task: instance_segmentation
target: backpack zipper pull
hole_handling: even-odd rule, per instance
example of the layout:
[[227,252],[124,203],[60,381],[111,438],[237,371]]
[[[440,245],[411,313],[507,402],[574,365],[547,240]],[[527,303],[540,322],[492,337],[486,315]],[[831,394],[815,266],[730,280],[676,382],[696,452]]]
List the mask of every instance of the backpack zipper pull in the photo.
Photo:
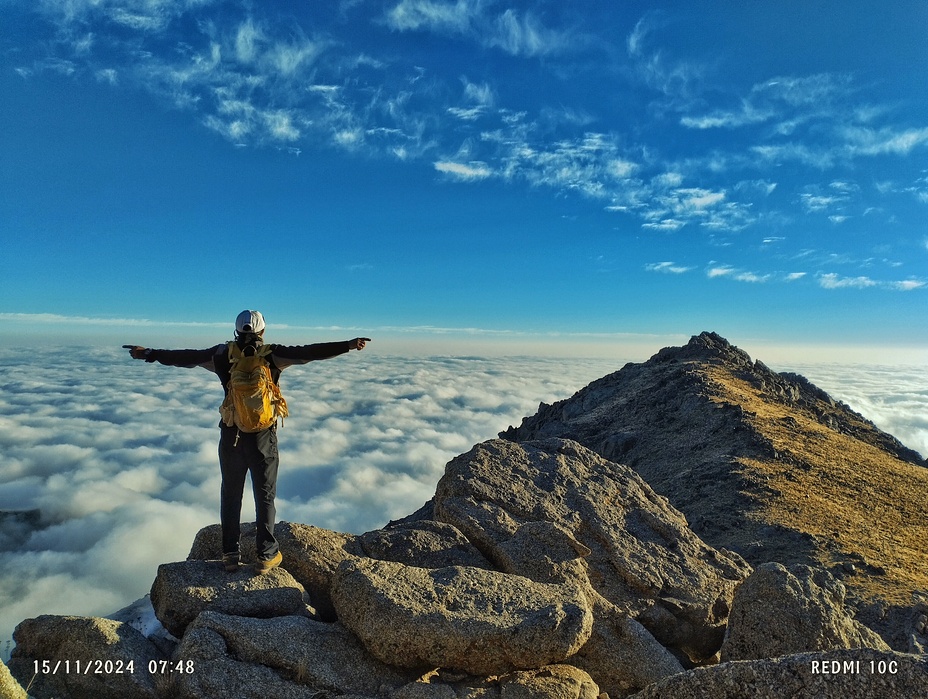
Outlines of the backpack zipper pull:
[[237,447],[238,442],[240,437],[240,431],[237,429],[236,437],[234,443],[233,442],[233,447]]

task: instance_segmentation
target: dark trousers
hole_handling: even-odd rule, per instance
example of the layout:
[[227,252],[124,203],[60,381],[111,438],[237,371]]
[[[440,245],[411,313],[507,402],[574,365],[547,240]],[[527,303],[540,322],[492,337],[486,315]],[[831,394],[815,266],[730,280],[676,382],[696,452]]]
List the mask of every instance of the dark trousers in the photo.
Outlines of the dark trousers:
[[258,558],[272,558],[280,550],[274,534],[276,486],[279,462],[276,426],[257,433],[240,432],[237,428],[222,425],[219,449],[219,458],[222,478],[221,495],[221,521],[223,544],[223,553],[234,553],[239,551],[241,509],[246,475],[250,470],[256,510],[256,540]]

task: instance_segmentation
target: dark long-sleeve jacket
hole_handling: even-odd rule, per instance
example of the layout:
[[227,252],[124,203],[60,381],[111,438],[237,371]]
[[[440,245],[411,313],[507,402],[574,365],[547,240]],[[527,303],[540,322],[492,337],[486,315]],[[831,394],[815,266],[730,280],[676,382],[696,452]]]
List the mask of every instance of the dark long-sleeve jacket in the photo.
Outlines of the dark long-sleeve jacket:
[[[217,374],[226,393],[230,375],[230,365],[227,342],[207,349],[182,349],[178,350],[152,349],[146,358],[147,362],[157,362],[164,365],[190,368],[201,367]],[[272,351],[267,357],[270,365],[272,377],[275,383],[279,382],[280,373],[286,368],[290,366],[333,357],[349,352],[349,341],[292,346],[271,344]]]

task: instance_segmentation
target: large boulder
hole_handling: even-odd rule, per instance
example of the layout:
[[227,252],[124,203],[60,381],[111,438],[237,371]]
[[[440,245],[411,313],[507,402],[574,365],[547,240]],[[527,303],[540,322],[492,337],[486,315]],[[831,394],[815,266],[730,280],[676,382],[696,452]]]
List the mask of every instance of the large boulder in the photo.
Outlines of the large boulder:
[[[708,546],[688,528],[685,517],[654,491],[632,469],[610,462],[571,440],[553,439],[519,444],[493,439],[450,461],[435,493],[434,510],[436,519],[453,524],[492,562],[515,573],[521,573],[509,543],[527,522],[552,522],[589,551],[585,559],[591,584],[604,598],[635,616],[663,645],[679,650],[698,663],[714,656],[720,648],[735,587],[751,570],[740,556]],[[523,575],[532,576],[534,565],[527,565]]]
[[[321,619],[334,621],[335,613],[331,602],[330,585],[332,575],[341,561],[352,556],[365,555],[357,536],[336,532],[305,524],[285,522],[278,522],[275,526],[275,533],[284,559],[283,566],[308,591],[314,608]],[[222,551],[222,537],[220,525],[216,524],[204,528],[197,533],[187,560],[214,560],[220,558]],[[241,550],[243,561],[255,561],[255,523],[241,524]]]
[[736,591],[727,631],[721,654],[722,660],[747,660],[768,658],[805,652],[866,647],[884,651],[890,649],[879,635],[851,618],[844,608],[845,586],[826,571],[797,564],[788,568],[778,563],[768,563],[757,567]]
[[284,568],[275,568],[265,574],[257,575],[248,567],[243,566],[235,573],[227,573],[219,562],[190,560],[160,565],[150,595],[156,617],[167,630],[179,639],[189,624],[205,609],[229,614],[262,618],[295,615],[311,616],[311,611],[307,605],[308,597],[303,587]]
[[45,615],[20,622],[13,635],[16,645],[12,652],[9,667],[11,673],[35,699],[51,699],[64,696],[80,699],[153,699],[157,696],[156,677],[150,671],[150,664],[158,665],[164,658],[140,632],[126,623],[102,618]]
[[869,649],[835,650],[822,653],[805,653],[770,659],[728,662],[713,666],[699,668],[664,679],[633,695],[633,699],[739,699],[782,699],[786,697],[806,697],[818,699],[912,699],[916,697],[928,697],[928,656],[876,651]]
[[311,699],[320,695],[358,695],[370,697],[382,696],[415,681],[418,674],[397,669],[373,659],[354,635],[338,623],[322,623],[302,617],[282,617],[271,619],[246,618],[205,611],[188,627],[174,660],[192,671],[176,674],[178,699],[267,699]]
[[396,666],[427,669],[437,667],[453,668],[475,675],[499,674],[518,669],[531,669],[562,661],[577,651],[589,639],[593,617],[583,587],[575,583],[546,584],[513,575],[469,567],[426,569],[370,559],[358,559],[344,562],[337,571],[332,594],[340,620],[357,635],[374,656]]

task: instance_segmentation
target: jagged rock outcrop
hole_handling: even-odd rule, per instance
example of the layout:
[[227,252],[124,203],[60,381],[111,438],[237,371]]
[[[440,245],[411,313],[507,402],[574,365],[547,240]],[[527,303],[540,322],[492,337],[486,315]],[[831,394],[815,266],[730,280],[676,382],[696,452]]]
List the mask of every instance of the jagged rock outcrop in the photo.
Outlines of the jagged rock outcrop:
[[577,581],[558,583],[539,583],[520,576],[468,567],[427,569],[368,559],[343,562],[336,573],[333,597],[340,621],[357,634],[371,653],[382,661],[423,670],[439,667],[463,671],[472,675],[497,675],[515,670],[536,668],[563,661],[578,651],[590,637],[594,618],[582,586]]
[[[557,439],[519,444],[499,439],[487,442],[452,460],[438,484],[434,501],[435,517],[455,525],[491,560],[513,561],[506,544],[525,526],[539,521],[557,523],[590,552],[584,560],[592,587],[609,601],[634,615],[664,645],[681,650],[695,660],[705,660],[719,651],[735,586],[751,571],[739,556],[711,549],[690,531],[683,516],[658,495],[631,469],[608,461],[574,442]],[[532,570],[509,570],[531,576]]]
[[241,565],[236,573],[226,574],[220,561],[200,561],[193,560],[160,565],[149,595],[157,617],[167,630],[177,638],[182,636],[186,628],[202,611],[209,610],[233,615],[261,617],[300,615],[311,616],[313,611],[307,606],[309,600],[303,587],[284,569],[276,568],[263,575],[255,575],[253,570]]
[[928,696],[928,656],[860,649],[798,654],[769,659],[731,662],[696,669],[658,681],[634,695],[632,699],[742,699],[783,699],[795,697],[822,699],[908,699]]
[[165,659],[144,636],[128,624],[101,618],[45,615],[20,622],[14,633],[14,647],[8,669],[23,687],[29,687],[29,694],[36,699],[54,699],[61,696],[100,699],[153,699],[159,696],[158,675],[149,671],[150,663],[158,664]]
[[861,617],[898,650],[908,650],[908,639],[893,629],[910,612],[912,590],[928,590],[928,569],[919,563],[928,531],[922,506],[928,489],[928,469],[919,455],[799,375],[775,372],[714,333],[701,333],[684,346],[663,349],[646,362],[629,364],[553,405],[541,405],[537,413],[499,435],[518,442],[554,437],[573,439],[606,458],[629,465],[686,517],[692,530],[708,544],[740,553],[753,565],[776,562],[826,568],[844,582],[851,603],[861,610]]
[[788,567],[774,563],[760,565],[743,583],[736,592],[721,655],[723,661],[761,659],[795,654],[807,651],[825,651],[837,649],[866,648],[889,651],[889,647],[877,634],[850,617],[844,608],[845,586],[824,570],[817,570],[798,564]]

